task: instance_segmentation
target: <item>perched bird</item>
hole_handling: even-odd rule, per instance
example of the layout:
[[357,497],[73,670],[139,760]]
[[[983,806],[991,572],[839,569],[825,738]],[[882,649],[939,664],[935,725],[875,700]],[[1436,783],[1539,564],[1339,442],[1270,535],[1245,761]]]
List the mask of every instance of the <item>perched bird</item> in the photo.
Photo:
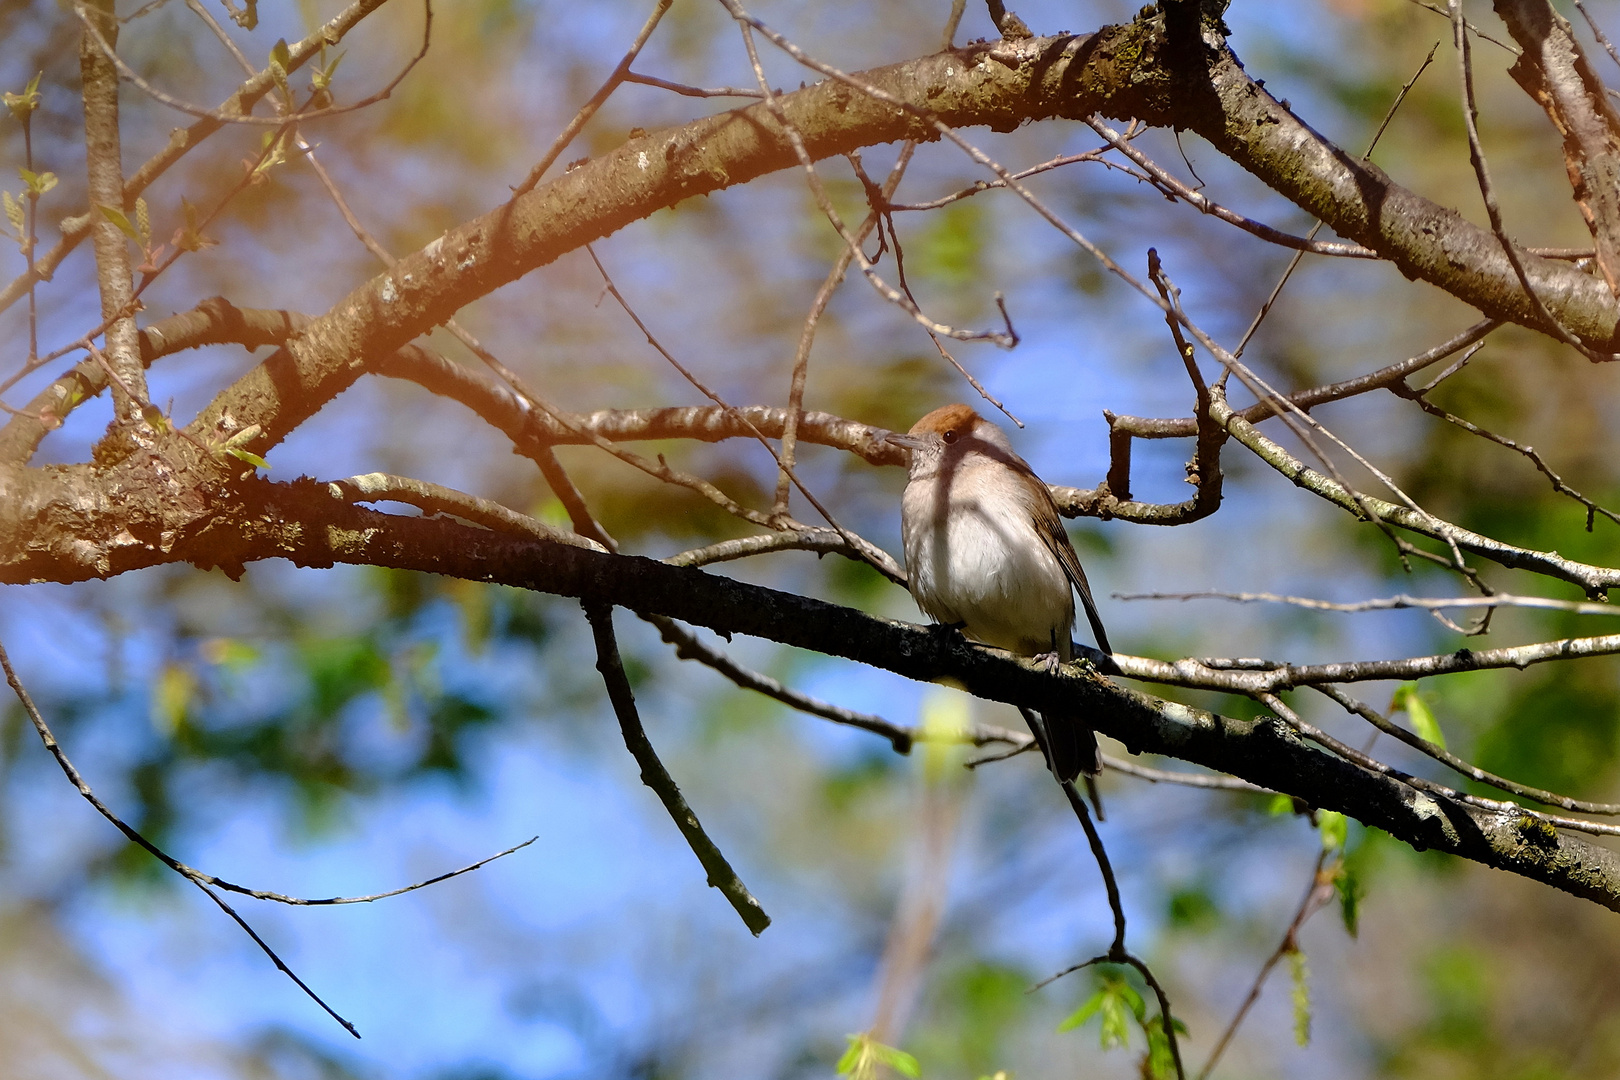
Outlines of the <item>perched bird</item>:
[[[1078,591],[1100,651],[1112,653],[1083,571],[1048,489],[1012,447],[1004,431],[964,404],[951,404],[927,413],[905,435],[891,434],[887,441],[908,450],[909,478],[902,500],[902,537],[910,591],[921,609],[939,623],[956,626],[981,643],[1054,663],[1072,659],[1071,633],[1075,615],[1071,586]],[[1093,732],[1075,715],[1048,713],[1040,726],[1033,714],[1026,714],[1055,775],[1063,782],[1101,770],[1100,755]]]

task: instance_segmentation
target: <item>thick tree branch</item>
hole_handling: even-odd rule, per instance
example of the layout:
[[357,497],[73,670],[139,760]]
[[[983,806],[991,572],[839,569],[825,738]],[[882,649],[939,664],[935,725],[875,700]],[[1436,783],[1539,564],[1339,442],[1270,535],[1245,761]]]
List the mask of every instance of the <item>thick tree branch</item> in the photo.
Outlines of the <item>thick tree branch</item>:
[[133,427],[141,423],[140,406],[146,399],[145,371],[140,362],[133,308],[134,284],[127,240],[117,225],[96,210],[98,206],[121,210],[124,190],[119,119],[118,76],[113,64],[91,39],[94,33],[116,40],[118,25],[112,0],[91,0],[81,13],[86,29],[80,52],[89,194],[102,318],[107,327],[105,351],[121,385],[114,388],[115,413],[119,424]]
[[[1030,120],[1055,116],[1134,115],[1199,131],[1246,168],[1337,230],[1498,318],[1536,324],[1516,277],[1491,233],[1396,185],[1375,166],[1353,160],[1307,127],[1248,77],[1219,39],[1179,46],[1157,15],[1086,37],[1031,39],[1006,56],[981,48],[932,56],[863,73],[859,80],[945,124],[1008,129]],[[220,395],[199,418],[192,431],[208,431],[226,413],[263,431],[250,450],[262,454],[372,365],[471,301],[574,249],[684,199],[741,183],[796,163],[790,140],[765,105],[756,105],[639,138],[449,232],[356,290],[270,359]],[[932,123],[835,81],[783,95],[776,102],[815,160],[886,140],[939,137]],[[1598,345],[1612,339],[1620,312],[1604,286],[1571,265],[1523,255],[1536,291],[1563,324]]]
[[1612,291],[1620,296],[1620,119],[1575,37],[1571,25],[1545,0],[1495,0],[1494,8],[1524,52],[1508,71],[1524,90],[1543,107],[1563,138],[1565,162],[1574,196],[1596,245],[1596,260]]
[[206,528],[173,539],[167,555],[136,542],[120,548],[120,562],[148,564],[175,559],[228,566],[278,556],[308,567],[352,563],[425,571],[506,584],[669,616],[725,634],[741,633],[877,666],[920,681],[950,677],[976,696],[1036,708],[1083,708],[1091,724],[1133,750],[1175,756],[1355,817],[1418,847],[1430,847],[1527,876],[1620,911],[1620,856],[1523,815],[1477,807],[1415,789],[1393,777],[1377,775],[1313,749],[1283,722],[1269,718],[1249,721],[1215,715],[1115,685],[1079,663],[1049,674],[1038,663],[827,603],[643,559],[537,542],[433,519],[390,517],[334,499],[324,485],[309,480],[286,485],[250,480],[221,495],[220,513]]

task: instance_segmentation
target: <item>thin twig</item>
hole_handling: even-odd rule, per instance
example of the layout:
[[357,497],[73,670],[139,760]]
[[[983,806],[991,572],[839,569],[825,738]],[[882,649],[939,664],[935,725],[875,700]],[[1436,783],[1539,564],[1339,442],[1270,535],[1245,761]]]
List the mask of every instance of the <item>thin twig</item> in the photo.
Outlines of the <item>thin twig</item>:
[[851,547],[845,537],[833,529],[801,527],[790,530],[761,534],[724,541],[681,552],[664,560],[672,565],[685,566],[700,566],[739,559],[765,553],[789,550],[811,551],[819,554],[837,553],[860,561],[860,554]]
[[772,921],[707,834],[657,755],[643,729],[629,681],[625,673],[614,634],[611,605],[588,599],[581,602],[593,632],[597,655],[597,669],[601,673],[627,747],[640,767],[642,781],[655,792],[706,872],[708,884],[720,890],[755,936],[759,935]]
[[[142,192],[186,154],[224,127],[224,123],[205,119],[173,132],[165,146],[142,164],[127,179],[118,206],[128,212]],[[88,236],[93,225],[104,218],[93,205],[62,220],[60,239],[38,261],[33,273],[24,272],[0,289],[0,312],[15,303],[33,283],[48,280],[71,252]],[[387,0],[356,0],[289,48],[285,74],[291,74],[327,48],[340,43],[351,30]],[[274,74],[268,66],[243,83],[223,102],[217,111],[234,115],[245,113],[277,84]]]
[[1168,995],[1147,964],[1127,950],[1125,945],[1126,921],[1118,887],[1106,850],[1086,803],[1071,780],[1061,784],[1065,794],[1085,833],[1103,879],[1114,923],[1115,935],[1107,953],[1065,969],[1034,985],[1029,992],[1037,990],[1064,976],[1099,963],[1123,964],[1135,968],[1155,994],[1159,1005],[1162,1030],[1171,1051],[1177,1077],[1186,1080],[1183,1063]]
[[513,189],[514,198],[522,195],[533,189],[545,173],[617,88],[628,78],[631,66],[672,4],[674,0],[656,0],[654,8],[624,56],[609,76],[557,137],[523,182]]
[[211,884],[241,892],[252,893],[205,875],[172,858],[119,818],[97,797],[62,750],[47,723],[16,675],[4,647],[0,644],[0,663],[9,685],[23,706],[42,741],[68,779],[85,799],[126,837],[194,884],[247,933],[278,969],[285,974],[312,1000],[356,1038],[361,1037],[354,1025],[338,1013],[306,984],[226,901],[210,888]]
[[1112,594],[1112,598],[1123,601],[1220,599],[1243,603],[1278,603],[1314,610],[1350,613],[1407,609],[1431,611],[1458,608],[1499,608],[1504,607],[1554,610],[1584,615],[1620,616],[1620,606],[1595,602],[1565,601],[1542,597],[1496,594],[1480,597],[1419,598],[1405,594],[1354,602],[1337,602],[1265,592],[1198,591],[1179,593],[1160,593]]
[[634,72],[628,70],[624,75],[622,82],[652,86],[667,90],[683,96],[700,98],[721,97],[737,97],[758,99],[763,96],[759,90],[730,87],[710,88],[700,88]]
[[[1492,43],[1517,56],[1521,54],[1521,50],[1513,44],[1505,42],[1484,32],[1476,25],[1464,19],[1464,23],[1468,31],[1481,39]],[[1450,20],[1451,16],[1447,9],[1429,0],[1407,0],[1412,4],[1423,8]]]
[[[1249,343],[1275,304],[1284,288],[1305,255],[1303,250],[1293,256],[1232,353],[1236,357],[1241,357]],[[1440,42],[1436,42],[1416,71],[1396,95],[1362,157],[1363,162],[1368,161],[1399,108],[1419,78],[1433,62]],[[1307,240],[1313,240],[1324,224],[1319,220],[1307,234]]]
[[[1472,434],[1509,449],[1525,457],[1548,479],[1556,493],[1564,495],[1581,504],[1586,510],[1586,531],[1591,532],[1598,514],[1620,525],[1620,516],[1571,487],[1546,462],[1539,452],[1531,446],[1522,445],[1512,439],[1502,436],[1453,414],[1429,401],[1426,395],[1436,385],[1454,372],[1449,370],[1420,390],[1402,390],[1403,384],[1394,384],[1389,388],[1398,395],[1414,402],[1424,411]],[[1468,359],[1466,355],[1455,367],[1459,367]]]
[[1223,1032],[1198,1075],[1197,1080],[1207,1080],[1239,1027],[1258,998],[1271,972],[1283,957],[1298,950],[1298,933],[1306,921],[1332,899],[1335,887],[1332,876],[1325,876],[1323,871],[1330,853],[1325,848],[1318,853],[1308,887],[1278,946],[1262,965],[1242,1003]]
[[1156,188],[1172,199],[1185,202],[1201,212],[1233,225],[1269,243],[1307,253],[1358,259],[1382,259],[1382,254],[1358,244],[1316,241],[1313,237],[1297,237],[1235,212],[1189,187],[1133,146],[1099,117],[1092,115],[1083,120],[1115,149],[1142,168]]
[[1595,38],[1616,64],[1620,66],[1620,52],[1617,52],[1616,48],[1587,10],[1581,0],[1573,0],[1574,6],[1581,14],[1587,23]]
[[427,513],[448,513],[486,527],[548,542],[600,551],[607,550],[595,541],[549,525],[497,503],[446,487],[412,478],[374,472],[331,482],[328,487],[333,497],[348,502],[393,501],[415,506]]
[[[1003,348],[1010,348],[1014,342],[1012,334],[999,331],[965,331],[937,322],[928,316],[903,292],[888,284],[876,271],[873,264],[860,249],[833,204],[820,178],[800,132],[787,116],[769,82],[759,61],[752,34],[753,28],[761,25],[731,0],[721,0],[738,22],[749,58],[768,110],[784,131],[805,173],[810,190],[819,208],[852,252],[867,279],[883,297],[909,314],[918,324],[939,335],[962,341],[987,340]],[[762,30],[776,42],[774,32]]]
[[838,534],[844,538],[850,549],[856,552],[876,570],[897,583],[904,584],[905,576],[891,556],[863,538],[842,526],[827,508],[798,477],[790,464],[770,444],[768,440],[743,413],[728,403],[700,380],[661,343],[620,292],[591,245],[587,243],[586,250],[604,281],[607,291],[641,331],[646,341],[693,386],[739,421],[771,455],[777,465]]
[[[873,207],[854,235],[856,246],[844,245],[818,290],[802,325],[790,378],[788,410],[781,440],[781,464],[773,508],[773,514],[783,515],[788,512],[791,477],[789,472],[796,462],[798,426],[803,412],[803,395],[807,380],[809,357],[820,319],[853,259],[855,252],[882,220],[879,207]],[[903,147],[881,190],[885,202],[894,193],[915,150],[915,143],[908,141]]]
[[1269,794],[1272,790],[1232,776],[1199,774],[1156,769],[1104,755],[1102,759],[1105,768],[1152,783],[1167,783],[1204,789],[1236,791]]
[[1311,687],[1338,703],[1347,711],[1364,719],[1380,731],[1395,738],[1471,779],[1540,803],[1576,812],[1605,816],[1620,815],[1620,804],[1591,802],[1518,783],[1481,769],[1445,749],[1395,724],[1376,710],[1329,684],[1321,684]]
[[426,55],[430,47],[433,14],[430,0],[424,0],[424,33],[421,48],[382,89],[356,102],[346,105],[331,105],[272,118],[203,108],[168,94],[141,77],[123,60],[90,21],[82,4],[74,4],[74,12],[85,25],[87,34],[124,79],[161,104],[195,117],[221,124],[275,127],[359,111],[388,98],[404,79]]
[[[582,426],[572,417],[529,388],[521,377],[481,344],[478,339],[452,319],[444,327],[530,405],[539,410],[563,428],[582,436],[584,440],[657,479],[693,490],[734,515],[761,526],[779,528],[797,524],[773,519],[772,516],[742,506],[708,481],[670,468],[660,455],[656,464],[639,455],[616,446],[609,440]],[[356,237],[385,266],[392,266],[398,261],[364,227],[329,174],[319,162],[308,143],[300,141],[299,146]]]

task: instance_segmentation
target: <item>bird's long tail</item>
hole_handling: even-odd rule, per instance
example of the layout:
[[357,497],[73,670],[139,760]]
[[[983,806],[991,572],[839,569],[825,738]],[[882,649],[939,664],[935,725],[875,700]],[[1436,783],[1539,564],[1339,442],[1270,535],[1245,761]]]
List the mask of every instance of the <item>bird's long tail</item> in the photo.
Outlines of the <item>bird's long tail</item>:
[[1020,708],[1051,770],[1060,782],[1072,781],[1081,775],[1093,776],[1100,772],[1102,767],[1101,755],[1094,732],[1076,716],[1062,713],[1038,713],[1028,709]]

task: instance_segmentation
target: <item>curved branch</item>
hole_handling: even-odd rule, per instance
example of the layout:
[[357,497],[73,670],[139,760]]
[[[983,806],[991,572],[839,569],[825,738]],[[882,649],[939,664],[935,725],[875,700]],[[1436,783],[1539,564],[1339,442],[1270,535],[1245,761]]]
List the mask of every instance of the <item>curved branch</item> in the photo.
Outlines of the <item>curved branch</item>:
[[[1423,279],[1479,309],[1484,315],[1547,331],[1496,236],[1458,213],[1402,187],[1376,165],[1356,159],[1315,131],[1244,71],[1242,64],[1213,30],[1199,25],[1198,5],[1177,3],[1168,12],[1139,18],[1109,58],[1131,69],[1135,91],[1111,95],[1098,112],[1193,130],[1225,155],[1347,239],[1377,251],[1409,277]],[[1515,244],[1516,254],[1536,295],[1557,322],[1592,347],[1608,353],[1620,346],[1620,310],[1605,283],[1570,265],[1536,256]]]

